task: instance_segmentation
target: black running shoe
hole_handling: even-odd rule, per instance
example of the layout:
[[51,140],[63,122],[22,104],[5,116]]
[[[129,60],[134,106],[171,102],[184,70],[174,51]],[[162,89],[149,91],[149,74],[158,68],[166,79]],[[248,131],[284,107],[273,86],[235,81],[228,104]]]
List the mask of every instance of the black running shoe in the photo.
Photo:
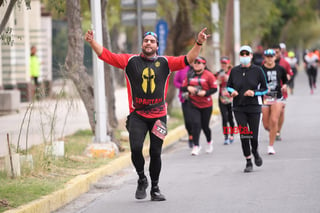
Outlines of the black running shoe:
[[154,187],[153,186],[150,193],[151,197],[151,201],[165,201],[166,199],[164,195],[162,194],[161,193],[158,186]]
[[137,189],[135,194],[135,198],[138,199],[142,199],[146,198],[147,194],[146,195],[146,190],[148,186],[148,181],[146,177],[142,179],[138,179],[138,184]]
[[263,162],[263,161],[258,152],[253,154],[254,155],[254,159],[255,165],[259,167],[262,166]]
[[250,161],[249,163],[248,161],[244,170],[245,174],[246,173],[252,172],[253,168],[252,162]]

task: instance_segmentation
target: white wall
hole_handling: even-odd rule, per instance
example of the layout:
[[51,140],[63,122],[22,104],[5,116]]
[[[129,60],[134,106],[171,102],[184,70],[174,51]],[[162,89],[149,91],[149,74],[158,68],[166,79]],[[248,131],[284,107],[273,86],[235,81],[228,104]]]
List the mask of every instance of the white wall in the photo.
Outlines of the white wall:
[[41,51],[40,59],[42,62],[42,69],[41,67],[42,72],[41,76],[43,80],[50,81],[52,81],[52,20],[51,16],[42,16],[41,21],[41,42],[39,48]]
[[[40,58],[41,64],[41,74],[40,79],[52,81],[52,25],[51,16],[41,17],[41,4],[40,0],[31,0],[31,9],[27,9],[24,3],[19,7],[14,7],[7,25],[13,29],[12,33],[14,41],[12,45],[0,45],[0,88],[5,84],[14,85],[21,82],[30,82],[29,69],[30,46],[35,45],[38,51],[37,54]],[[8,1],[4,7],[0,7],[0,18],[2,19],[8,5]]]

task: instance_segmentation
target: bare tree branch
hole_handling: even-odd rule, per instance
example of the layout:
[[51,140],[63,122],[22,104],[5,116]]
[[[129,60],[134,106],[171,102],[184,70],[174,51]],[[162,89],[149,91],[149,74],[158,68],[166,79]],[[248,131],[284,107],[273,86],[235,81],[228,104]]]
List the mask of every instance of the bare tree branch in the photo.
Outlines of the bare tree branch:
[[[1,20],[0,29],[0,35],[3,32],[8,21],[11,13],[15,4],[16,4],[17,0],[10,0],[8,7],[3,18],[3,20]],[[0,0],[0,6],[2,6],[3,2],[3,0]]]

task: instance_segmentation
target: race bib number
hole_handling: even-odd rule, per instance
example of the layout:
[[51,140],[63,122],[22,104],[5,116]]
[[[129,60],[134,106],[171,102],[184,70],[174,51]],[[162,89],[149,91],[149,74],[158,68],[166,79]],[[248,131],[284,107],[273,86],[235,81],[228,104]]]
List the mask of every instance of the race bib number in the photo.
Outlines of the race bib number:
[[277,92],[270,92],[264,96],[264,105],[271,105],[276,102],[277,98]]
[[167,134],[167,128],[165,123],[158,119],[155,123],[152,129],[152,133],[161,139],[164,140],[164,139]]

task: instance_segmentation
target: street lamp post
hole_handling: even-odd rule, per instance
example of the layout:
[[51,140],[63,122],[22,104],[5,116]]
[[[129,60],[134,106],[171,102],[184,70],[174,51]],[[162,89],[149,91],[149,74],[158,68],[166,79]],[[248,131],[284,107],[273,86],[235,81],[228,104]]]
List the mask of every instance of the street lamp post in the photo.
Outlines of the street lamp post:
[[[93,157],[111,157],[118,153],[118,148],[114,143],[110,141],[110,138],[107,134],[107,120],[108,120],[106,107],[105,86],[104,79],[105,81],[104,72],[104,66],[103,61],[99,60],[95,54],[93,54],[93,67],[94,89],[94,94],[95,116],[96,123],[95,130],[95,134],[94,143],[88,146],[86,152],[87,155]],[[92,26],[94,33],[94,38],[99,44],[103,44],[102,34],[101,11],[101,5],[100,1],[95,0],[91,0],[91,12]]]

